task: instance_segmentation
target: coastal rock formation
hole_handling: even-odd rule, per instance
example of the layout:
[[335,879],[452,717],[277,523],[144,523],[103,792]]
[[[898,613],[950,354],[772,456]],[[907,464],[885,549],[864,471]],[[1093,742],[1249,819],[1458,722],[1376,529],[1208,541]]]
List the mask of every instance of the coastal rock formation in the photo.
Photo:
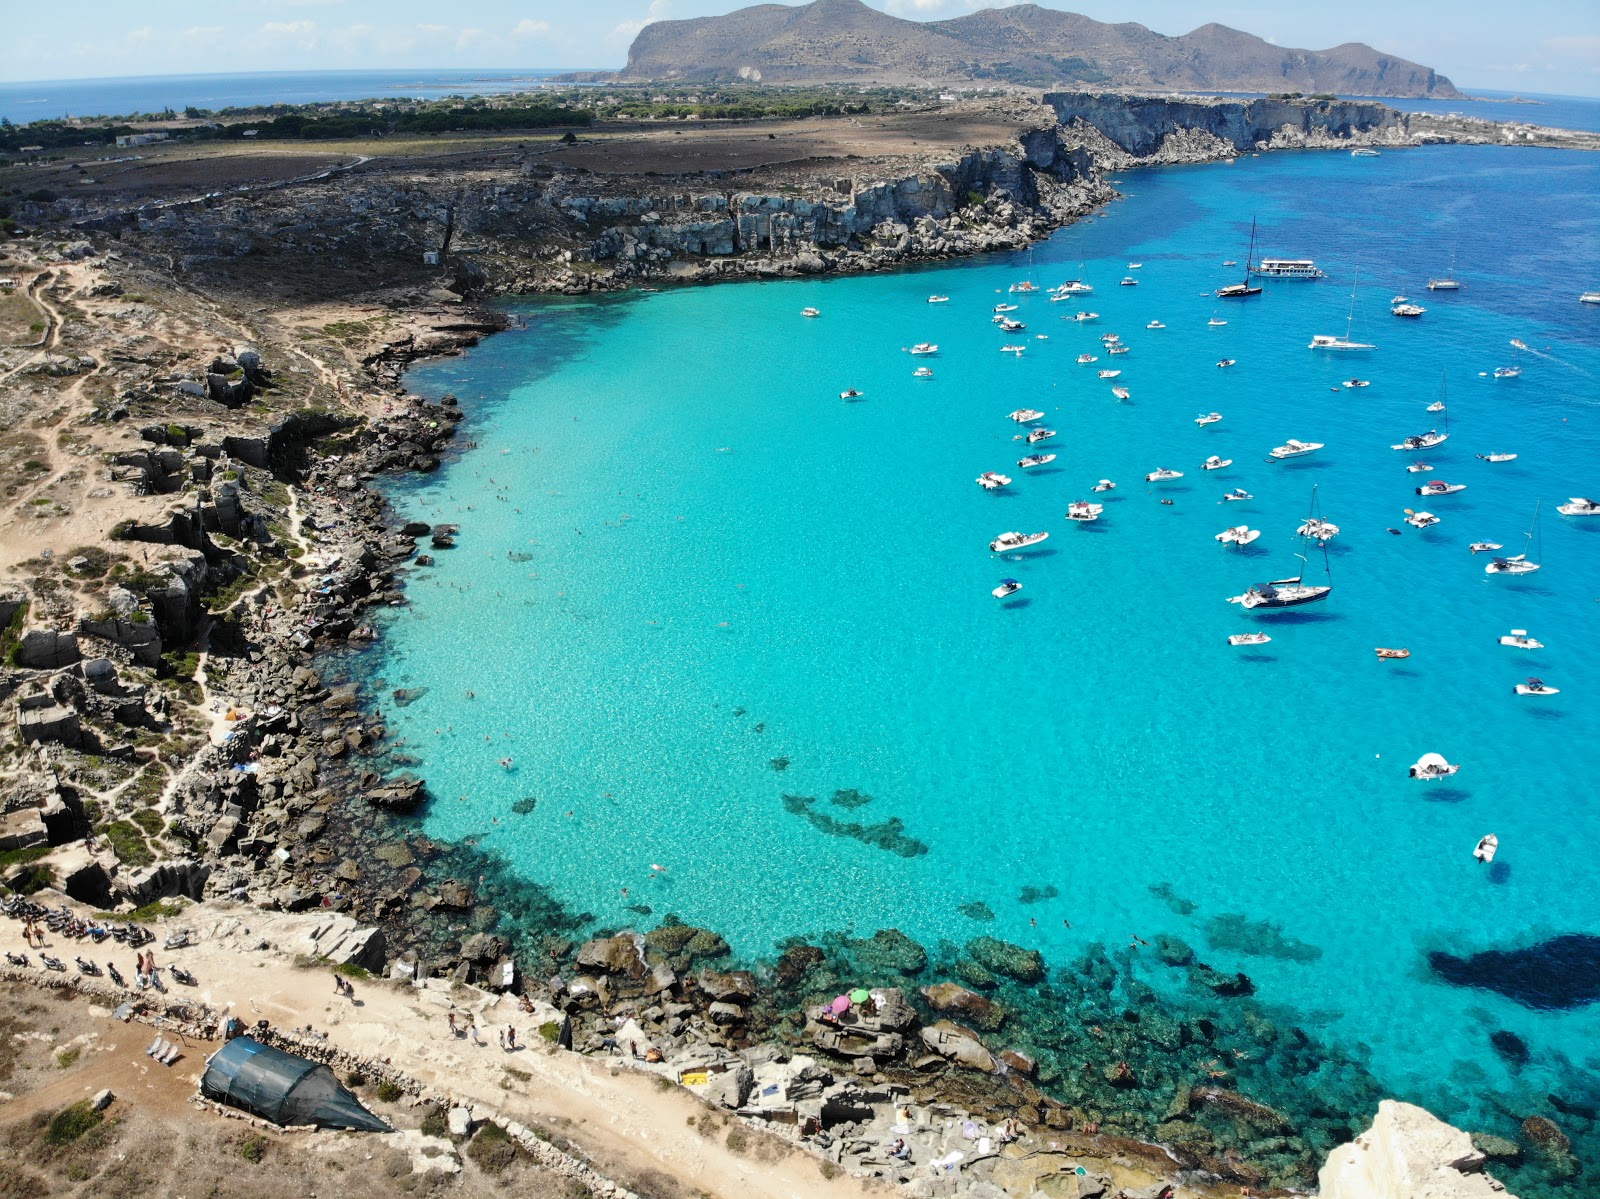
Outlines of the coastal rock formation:
[[1077,14],[1025,4],[930,23],[900,19],[853,0],[818,0],[796,7],[765,4],[718,16],[652,22],[638,32],[621,79],[752,81],[787,84],[829,82],[928,84],[977,80],[1039,87],[1080,81],[1124,88],[1190,89],[1245,92],[1293,90],[1363,95],[1460,97],[1451,82],[1430,69],[1352,42],[1320,52],[1279,47],[1250,34],[1212,23],[1181,36],[1166,36],[1134,23],[1105,24]]
[[1371,1127],[1352,1142],[1333,1150],[1319,1174],[1319,1199],[1514,1199],[1496,1179],[1484,1172],[1486,1157],[1468,1134],[1449,1126],[1421,1108],[1392,1100],[1383,1100]]

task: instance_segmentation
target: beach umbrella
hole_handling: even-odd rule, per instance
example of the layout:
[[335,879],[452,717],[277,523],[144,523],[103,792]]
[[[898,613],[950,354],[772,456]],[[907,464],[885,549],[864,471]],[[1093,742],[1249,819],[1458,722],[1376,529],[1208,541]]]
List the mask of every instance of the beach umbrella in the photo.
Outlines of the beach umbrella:
[[852,1003],[861,1004],[867,1002],[870,998],[870,993],[864,989],[858,988],[850,992],[849,998]]
[[836,1014],[841,1014],[848,1010],[850,1006],[850,1000],[848,996],[844,995],[838,995],[832,1002],[830,1006],[832,1011]]

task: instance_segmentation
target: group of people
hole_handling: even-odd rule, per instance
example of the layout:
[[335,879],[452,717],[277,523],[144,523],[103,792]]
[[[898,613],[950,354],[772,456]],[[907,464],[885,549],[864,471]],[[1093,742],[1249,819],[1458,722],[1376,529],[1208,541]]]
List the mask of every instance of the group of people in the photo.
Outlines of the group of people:
[[[458,1038],[471,1040],[475,1045],[484,1046],[488,1044],[476,1022],[471,1020],[458,1020],[457,1013],[453,1010],[447,1013],[447,1021],[452,1034]],[[508,1025],[498,1031],[499,1045],[503,1051],[514,1052],[523,1048],[515,1028]]]
[[343,976],[337,973],[333,975],[336,992],[354,1003],[356,1002],[353,984]]

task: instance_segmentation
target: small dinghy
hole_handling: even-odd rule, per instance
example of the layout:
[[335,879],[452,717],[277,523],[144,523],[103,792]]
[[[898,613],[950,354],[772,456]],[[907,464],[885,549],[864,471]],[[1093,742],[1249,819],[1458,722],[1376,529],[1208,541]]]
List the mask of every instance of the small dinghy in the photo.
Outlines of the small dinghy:
[[1224,319],[1217,318],[1213,318],[1208,321],[1208,325],[1211,327],[1219,327],[1226,326],[1228,322]]
[[1109,380],[1119,377],[1122,372],[1117,369],[1101,369],[1098,373],[1099,378],[1103,380]]
[[1182,478],[1184,472],[1163,468],[1159,468],[1145,476],[1145,482],[1159,482]]
[[1053,453],[1029,455],[1019,460],[1017,465],[1021,468],[1027,469],[1047,464],[1055,460],[1057,455]]
[[1261,534],[1259,530],[1253,530],[1244,525],[1227,528],[1221,533],[1217,534],[1214,539],[1226,545],[1247,546],[1259,538]]
[[806,307],[802,309],[801,316],[808,318],[820,317],[821,313],[819,309],[812,307]]
[[1232,492],[1225,494],[1221,502],[1226,502],[1247,501],[1253,499],[1253,496],[1242,488],[1236,488]]
[[1146,328],[1151,330],[1162,329],[1166,328],[1165,324],[1158,320],[1153,320],[1147,324]]
[[1515,694],[1523,696],[1534,695],[1555,695],[1560,693],[1558,688],[1551,687],[1538,678],[1530,677],[1523,683],[1517,684],[1514,689]]
[[1079,355],[1076,361],[1081,365],[1088,365],[1098,361],[1097,356],[1088,353],[1084,353]]
[[948,295],[935,294],[928,297],[928,303],[933,304],[947,303],[949,299]]
[[1101,479],[1097,483],[1091,490],[1098,493],[1114,490],[1118,484],[1108,479]]
[[1431,513],[1424,511],[1414,511],[1407,509],[1407,515],[1404,523],[1408,524],[1417,529],[1425,529],[1441,523],[1441,518]]
[[1459,771],[1460,765],[1450,763],[1440,754],[1430,752],[1425,754],[1408,769],[1411,778],[1425,780],[1435,780],[1452,776]]
[[1343,382],[1342,386],[1347,389],[1353,389],[1364,388],[1370,386],[1370,381],[1353,378]]
[[1227,359],[1220,360],[1215,364],[1219,368],[1227,368],[1236,364],[1236,360],[1229,358]]
[[1205,460],[1201,465],[1201,469],[1206,470],[1216,470],[1223,469],[1232,465],[1233,459],[1224,459],[1216,455],[1212,455]]
[[1230,635],[1227,639],[1229,645],[1235,647],[1260,645],[1269,643],[1272,639],[1269,635],[1263,632],[1253,632],[1247,633]]
[[1427,406],[1426,411],[1432,413],[1446,411],[1446,405],[1442,400],[1438,400]]
[[1014,594],[1022,589],[1022,584],[1016,580],[1011,578],[1001,579],[1000,584],[992,590],[992,595],[998,599],[1004,599]]
[[1041,419],[1045,415],[1042,411],[1029,408],[1022,408],[1008,413],[1008,418],[1020,424],[1027,423]]
[[1496,543],[1488,541],[1479,541],[1471,543],[1470,548],[1471,552],[1475,554],[1481,552],[1493,552],[1504,548],[1503,543]]
[[1112,390],[1114,397],[1120,401],[1125,401],[1129,399],[1131,394],[1130,389],[1124,386],[1115,386]]
[[1377,657],[1382,660],[1393,660],[1406,659],[1411,656],[1411,651],[1406,648],[1394,648],[1376,647],[1375,652]]
[[976,479],[977,484],[986,490],[993,491],[1011,485],[1011,478],[998,472],[989,471],[981,474]]
[[850,388],[840,393],[840,398],[845,399],[860,398],[864,393],[854,388]]
[[1034,444],[1055,437],[1057,434],[1056,430],[1044,428],[1037,428],[1028,433],[1026,440],[1029,444]]
[[1508,635],[1499,636],[1499,645],[1533,650],[1545,648],[1543,643],[1530,636],[1526,629],[1512,629]]
[[1490,452],[1492,453],[1476,455],[1480,459],[1492,463],[1498,463],[1516,460],[1519,456],[1515,453],[1499,452]]
[[1028,534],[1013,531],[1001,534],[989,544],[990,551],[997,553],[1002,553],[1025,549],[1046,540],[1050,534],[1046,531]]
[[928,367],[917,367],[913,373],[913,377],[921,379],[930,379],[934,377],[934,373],[932,369]]
[[1221,413],[1215,411],[1206,414],[1202,414],[1195,419],[1195,423],[1199,426],[1204,426],[1220,422],[1223,418]]
[[1407,473],[1424,473],[1433,471],[1434,467],[1432,465],[1418,462],[1410,464],[1406,467]]
[[1492,833],[1486,835],[1479,840],[1473,852],[1473,857],[1477,860],[1484,863],[1490,863],[1494,860],[1499,844],[1498,837]]
[[1069,503],[1065,518],[1080,522],[1091,522],[1098,519],[1103,511],[1103,505],[1084,501],[1074,501]]

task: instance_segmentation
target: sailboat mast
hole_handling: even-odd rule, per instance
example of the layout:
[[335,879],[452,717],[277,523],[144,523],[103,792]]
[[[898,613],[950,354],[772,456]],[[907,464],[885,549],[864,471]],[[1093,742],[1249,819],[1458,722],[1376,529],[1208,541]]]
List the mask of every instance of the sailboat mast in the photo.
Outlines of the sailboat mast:
[[1351,332],[1353,327],[1353,311],[1359,279],[1359,267],[1357,267],[1355,273],[1355,281],[1353,282],[1351,299],[1347,319],[1347,329],[1345,341],[1349,341]]
[[1254,248],[1256,241],[1257,218],[1253,217],[1252,222],[1252,228],[1249,246],[1243,269],[1242,282],[1248,286],[1254,254]]

